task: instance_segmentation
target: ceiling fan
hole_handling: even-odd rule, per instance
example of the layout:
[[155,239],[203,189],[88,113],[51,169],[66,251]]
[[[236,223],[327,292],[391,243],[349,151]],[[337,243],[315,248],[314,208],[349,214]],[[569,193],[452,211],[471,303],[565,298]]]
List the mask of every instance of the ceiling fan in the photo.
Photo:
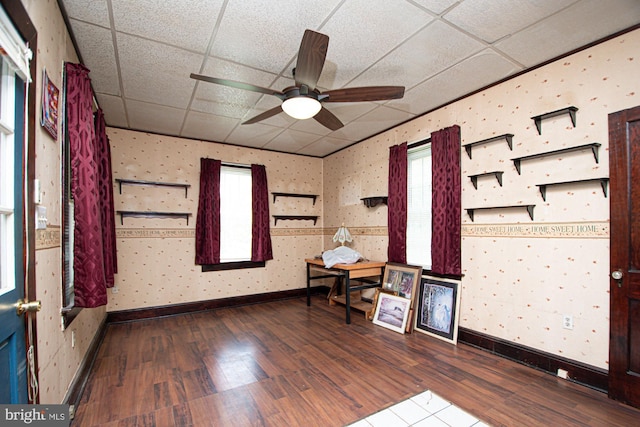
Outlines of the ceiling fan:
[[296,66],[293,70],[295,86],[288,87],[281,91],[261,87],[250,84],[192,73],[190,77],[194,79],[226,86],[275,96],[283,101],[281,105],[266,111],[242,123],[251,124],[264,120],[283,111],[292,117],[298,119],[307,119],[312,117],[322,125],[332,130],[336,130],[344,126],[338,118],[321,104],[329,102],[354,102],[377,101],[403,98],[405,88],[401,86],[376,86],[345,88],[321,92],[316,86],[323,68],[328,48],[329,36],[307,29],[302,39],[298,54]]

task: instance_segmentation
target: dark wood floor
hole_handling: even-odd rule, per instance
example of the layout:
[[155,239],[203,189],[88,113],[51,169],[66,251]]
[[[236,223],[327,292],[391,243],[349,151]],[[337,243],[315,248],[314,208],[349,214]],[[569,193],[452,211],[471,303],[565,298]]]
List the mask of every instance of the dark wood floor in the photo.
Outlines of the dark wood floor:
[[419,333],[403,335],[372,324],[359,313],[353,313],[351,326],[344,323],[344,306],[329,307],[324,297],[313,297],[312,307],[307,307],[303,298],[127,323],[109,325],[73,422],[74,426],[343,426],[429,389],[487,423],[496,426],[640,426],[640,411],[608,399],[606,395],[463,344],[455,346]]

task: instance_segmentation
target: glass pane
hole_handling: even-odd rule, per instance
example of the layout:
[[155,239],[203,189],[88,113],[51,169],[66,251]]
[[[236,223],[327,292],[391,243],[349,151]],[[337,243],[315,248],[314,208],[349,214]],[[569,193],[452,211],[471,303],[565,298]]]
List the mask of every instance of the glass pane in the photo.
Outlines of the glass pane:
[[407,219],[407,264],[419,265],[427,269],[431,268],[431,182],[431,153],[430,144],[408,152],[408,187],[407,202],[408,206]]
[[0,294],[13,290],[15,286],[15,280],[14,276],[15,266],[14,213],[14,154],[14,140],[9,128],[12,124],[14,112],[7,107],[13,99],[13,79],[9,77],[10,70],[3,57],[2,64],[2,72],[0,84],[0,118],[3,122],[3,126],[0,126]]
[[220,193],[221,201],[221,262],[246,261],[251,260],[252,226],[252,189],[251,170],[242,168],[227,168],[223,167],[221,171]]

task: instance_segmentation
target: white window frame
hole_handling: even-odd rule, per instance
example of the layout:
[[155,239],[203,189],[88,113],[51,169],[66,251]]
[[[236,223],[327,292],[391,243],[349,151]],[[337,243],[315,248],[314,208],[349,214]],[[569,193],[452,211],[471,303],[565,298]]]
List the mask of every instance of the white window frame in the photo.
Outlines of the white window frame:
[[15,69],[6,57],[2,55],[2,70],[0,86],[0,222],[0,295],[15,289],[15,202],[14,198],[15,178],[15,148],[14,134],[15,112]]
[[425,270],[431,270],[432,265],[431,252],[432,226],[432,177],[431,142],[408,148],[407,157],[407,223],[406,252],[408,264],[420,266]]

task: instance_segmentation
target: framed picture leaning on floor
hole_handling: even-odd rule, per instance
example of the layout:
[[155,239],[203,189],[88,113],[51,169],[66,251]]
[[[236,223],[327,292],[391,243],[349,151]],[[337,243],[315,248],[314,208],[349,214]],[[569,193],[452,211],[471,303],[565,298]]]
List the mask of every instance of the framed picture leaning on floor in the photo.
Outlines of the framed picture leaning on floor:
[[460,301],[459,284],[450,282],[439,281],[432,279],[422,277],[418,294],[414,329],[421,332],[449,342],[453,344],[457,344],[458,324],[458,312]]
[[389,293],[381,292],[378,296],[378,301],[373,319],[373,323],[403,334],[405,333],[406,326],[409,314],[411,301],[406,298],[394,295]]

